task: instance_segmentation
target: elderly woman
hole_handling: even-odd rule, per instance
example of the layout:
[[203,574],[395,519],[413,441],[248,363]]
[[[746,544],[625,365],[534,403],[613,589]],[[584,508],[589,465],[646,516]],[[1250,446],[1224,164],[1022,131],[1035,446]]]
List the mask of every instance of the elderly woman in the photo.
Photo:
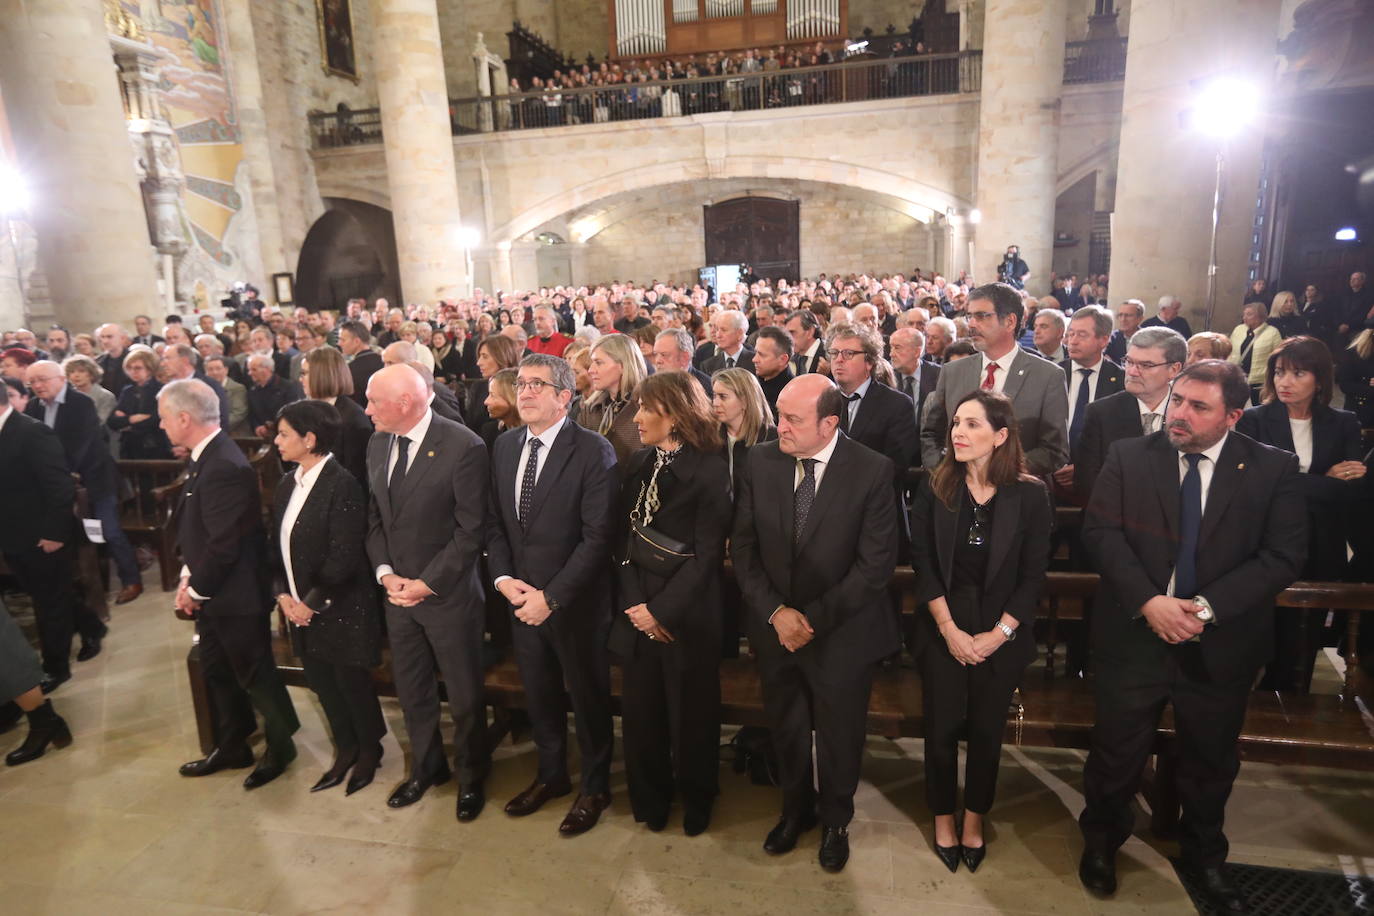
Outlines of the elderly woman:
[[100,349],[93,335],[86,333],[79,333],[72,338],[73,342],[73,353],[79,355],[95,358],[100,353]]
[[1191,365],[1202,360],[1215,359],[1224,360],[1228,359],[1231,353],[1231,342],[1225,335],[1211,331],[1204,331],[1193,335],[1187,342],[1187,365]]
[[428,340],[421,344],[419,337],[420,333],[418,324],[413,321],[407,321],[402,323],[398,333],[400,340],[410,343],[415,347],[417,361],[423,364],[433,373],[435,368],[434,355],[430,349]]
[[1251,391],[1251,404],[1258,404],[1262,387],[1265,382],[1266,368],[1270,355],[1282,340],[1282,336],[1278,330],[1267,322],[1269,307],[1262,302],[1251,302],[1244,305],[1241,323],[1232,331],[1230,341],[1233,350],[1228,361],[1238,365],[1246,375]]
[[123,362],[123,369],[130,382],[121,392],[116,405],[107,422],[110,429],[121,432],[120,455],[127,459],[169,459],[173,458],[170,443],[160,424],[156,400],[163,385],[156,379],[159,361],[151,349],[130,350]]
[[1296,297],[1291,291],[1281,291],[1274,297],[1268,321],[1270,325],[1277,329],[1284,338],[1289,338],[1310,333],[1310,316],[1299,314]]
[[91,398],[94,403],[97,415],[101,423],[107,422],[117,403],[116,396],[99,384],[103,371],[93,357],[78,355],[72,355],[62,362],[62,367],[68,381],[75,389]]
[[640,446],[639,434],[634,419],[634,396],[637,389],[648,375],[647,367],[638,344],[631,338],[621,333],[601,337],[591,348],[588,375],[590,393],[584,400],[578,419],[580,425],[598,432],[612,442],[622,471],[628,459]]

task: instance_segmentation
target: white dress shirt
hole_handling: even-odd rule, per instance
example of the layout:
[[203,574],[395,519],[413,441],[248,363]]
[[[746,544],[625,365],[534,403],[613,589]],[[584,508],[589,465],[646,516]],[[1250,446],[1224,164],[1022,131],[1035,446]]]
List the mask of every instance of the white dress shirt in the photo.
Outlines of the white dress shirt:
[[1069,413],[1069,421],[1072,425],[1080,389],[1085,380],[1079,371],[1086,368],[1090,373],[1086,380],[1089,385],[1088,402],[1096,400],[1098,383],[1101,374],[1104,358],[1100,357],[1094,366],[1082,366],[1075,362],[1071,364],[1068,395]]
[[[1162,398],[1160,402],[1155,408],[1151,409],[1144,401],[1137,398],[1138,408],[1140,412],[1142,431],[1156,432],[1164,428],[1164,406],[1167,398]],[[1148,420],[1149,416],[1157,418],[1152,427]]]
[[[190,454],[190,459],[192,463],[198,462],[208,444],[219,434],[220,430],[216,428],[212,433],[204,438],[194,446]],[[210,600],[210,599],[197,593],[188,586],[188,593],[196,600],[202,602]],[[181,570],[181,578],[189,579],[191,572],[188,565],[184,564]]]
[[[838,431],[825,446],[812,457],[817,462],[813,470],[816,483],[815,488],[818,495],[823,477],[832,458],[839,436]],[[804,477],[804,468],[801,459],[795,459],[794,492],[800,485]]]
[[333,454],[329,454],[308,471],[304,471],[298,466],[294,473],[295,485],[283,515],[279,537],[281,554],[286,574],[287,587],[293,599],[301,600],[294,577],[290,547],[291,535],[301,510],[327,462],[331,459]]
[[59,408],[64,405],[66,399],[68,388],[68,384],[64,383],[58,394],[50,401],[40,399],[44,409],[44,424],[50,428],[54,428]]
[[[847,420],[847,427],[852,429],[858,413],[863,397],[865,397],[872,383],[871,377],[863,382],[852,394],[844,395],[846,399],[846,403],[845,407],[848,415]],[[857,399],[850,400],[854,395],[858,395]]]
[[[1200,480],[1201,499],[1200,504],[1202,516],[1205,517],[1208,495],[1217,460],[1229,436],[1229,431],[1215,444],[1201,453],[1204,458],[1197,464]],[[1177,460],[1180,488],[1189,469],[1189,465],[1183,452],[1178,452]],[[1171,574],[1166,593],[1171,597],[1174,593],[1176,572]]]
[[[538,436],[531,436],[527,434],[521,448],[516,466],[517,472],[515,477],[514,496],[515,514],[519,520],[521,490],[530,455],[530,439],[539,439],[541,447],[536,457],[535,480],[536,485],[548,458],[549,452],[556,439],[567,420],[566,414]],[[496,577],[493,584],[498,587],[504,581],[513,577],[506,575]]]
[[994,376],[993,390],[1002,392],[1012,364],[1020,351],[1015,345],[1010,351],[996,360],[991,360],[986,353],[982,353],[981,371],[978,380],[978,386],[981,387],[983,379],[986,378],[989,365],[995,363],[998,367]]
[[[405,433],[400,436],[394,436],[389,449],[383,486],[388,485],[399,454],[398,443],[400,438],[405,438],[411,441],[407,453],[407,474],[412,470],[419,450],[428,432],[433,415],[432,410],[426,410],[419,422]],[[379,584],[384,576],[394,574],[394,569],[388,564],[381,564],[376,568],[375,577]]]
[[3,410],[0,410],[0,432],[2,432],[5,424],[8,420],[11,414],[14,412],[7,402],[3,406]]

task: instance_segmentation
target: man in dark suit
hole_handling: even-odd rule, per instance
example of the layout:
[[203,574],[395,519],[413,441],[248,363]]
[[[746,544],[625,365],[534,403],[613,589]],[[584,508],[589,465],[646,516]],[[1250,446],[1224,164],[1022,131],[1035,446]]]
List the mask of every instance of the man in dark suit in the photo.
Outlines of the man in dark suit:
[[254,710],[262,716],[267,750],[242,785],[251,790],[273,781],[297,756],[292,736],[300,725],[272,654],[270,584],[264,572],[268,566],[257,477],[238,446],[220,429],[218,399],[206,383],[194,379],[171,382],[159,392],[157,413],[172,445],[189,450],[190,461],[177,515],[178,542],[184,561],[175,606],[185,616],[194,616],[204,677],[211,695],[215,724],[215,746],[206,757],[181,765],[182,776],[201,777],[228,768],[246,768],[255,762],[247,740],[256,729]]
[[1076,288],[1076,277],[1071,277],[1061,280],[1056,280],[1052,292],[1052,296],[1059,304],[1060,310],[1067,314],[1073,314],[1085,304],[1080,290]]
[[1145,306],[1139,299],[1128,299],[1117,308],[1116,317],[1116,330],[1112,333],[1105,352],[1108,357],[1118,363],[1125,358],[1130,339],[1142,324],[1145,316]]
[[1084,540],[1101,575],[1094,613],[1097,709],[1091,748],[1084,772],[1086,807],[1079,821],[1085,840],[1079,878],[1088,889],[1108,896],[1116,890],[1115,852],[1133,831],[1132,802],[1165,705],[1172,704],[1177,750],[1181,858],[1217,912],[1244,913],[1248,905],[1223,868],[1229,847],[1223,831],[1225,806],[1240,765],[1237,748],[1251,686],[1272,650],[1275,596],[1298,577],[1305,557],[1307,526],[1296,456],[1260,444],[1232,430],[1249,400],[1248,382],[1236,365],[1208,359],[1185,368],[1173,384],[1164,432],[1114,443],[1095,487],[1084,523]]
[[1167,327],[1141,328],[1133,338],[1124,369],[1124,390],[1094,401],[1086,407],[1082,433],[1074,453],[1073,472],[1073,490],[1083,505],[1087,505],[1111,445],[1120,439],[1149,435],[1162,429],[1169,387],[1186,362],[1187,353],[1186,340]]
[[[783,798],[783,814],[763,845],[771,855],[792,850],[801,834],[817,824],[817,801],[824,831],[819,853],[820,865],[830,871],[842,870],[849,856],[847,826],[853,815],[853,796],[859,780],[873,670],[878,661],[899,649],[898,626],[887,605],[886,589],[897,560],[898,507],[892,496],[892,462],[838,432],[844,401],[838,388],[822,376],[809,374],[792,381],[779,398],[779,440],[759,444],[748,452],[740,478],[730,552],[745,602],[751,643],[758,655],[764,702],[778,759]],[[820,798],[813,791],[812,754],[814,732]]]
[[684,371],[689,373],[701,386],[709,402],[713,396],[713,386],[710,376],[696,368],[692,363],[694,352],[694,342],[690,333],[682,328],[668,328],[658,333],[654,343],[652,361],[655,372]]
[[1192,331],[1188,322],[1180,315],[1182,304],[1175,296],[1165,295],[1160,298],[1158,304],[1158,312],[1156,316],[1146,320],[1141,324],[1141,328],[1158,327],[1167,327],[1177,332],[1186,340],[1192,336]]
[[745,346],[744,342],[748,327],[748,320],[744,313],[737,310],[728,310],[717,313],[711,320],[712,337],[716,347],[715,355],[704,361],[699,368],[709,377],[722,368],[740,367],[754,372],[753,356],[754,351]]
[[164,342],[164,338],[152,332],[152,321],[150,317],[145,315],[140,315],[135,317],[135,325],[136,333],[132,339],[132,343],[138,343],[151,348],[154,344]]
[[[34,394],[26,409],[27,414],[54,430],[63,446],[68,469],[79,476],[82,485],[86,490],[92,516],[101,522],[102,534],[116,565],[122,588],[116,600],[118,604],[128,603],[142,593],[141,574],[133,548],[122,528],[119,515],[119,472],[109,449],[106,429],[99,419],[92,400],[68,384],[61,366],[54,362],[38,361],[31,366],[27,374],[28,383]],[[99,655],[104,626],[83,634],[83,646],[77,658],[82,661]]]
[[260,354],[253,354],[248,361],[248,371],[252,384],[247,393],[249,408],[248,421],[256,436],[264,440],[269,440],[275,435],[276,417],[281,408],[287,404],[305,398],[300,384],[286,379],[276,373],[273,358]]
[[771,325],[761,328],[757,333],[754,356],[754,371],[758,379],[768,405],[776,423],[777,413],[776,401],[780,393],[794,377],[790,367],[793,343],[791,337],[782,329]]
[[1081,307],[1074,315],[1065,338],[1069,357],[1059,363],[1064,372],[1068,391],[1070,463],[1056,470],[1054,478],[1059,497],[1069,497],[1074,478],[1073,461],[1086,417],[1087,407],[1091,402],[1124,390],[1124,373],[1120,365],[1105,357],[1104,352],[1111,336],[1113,323],[1110,312],[1099,305]]
[[558,831],[568,837],[592,828],[611,801],[609,777],[613,740],[607,643],[612,614],[610,583],[604,572],[609,562],[613,510],[618,490],[616,455],[608,439],[569,420],[566,413],[576,383],[569,363],[550,355],[531,355],[522,361],[517,382],[517,408],[525,428],[509,431],[497,438],[492,454],[492,509],[488,517],[489,569],[496,587],[513,609],[512,641],[525,691],[540,765],[534,782],[506,805],[506,813],[521,817],[537,811],[547,800],[569,794],[565,692],[571,698],[581,756],[581,790]]
[[914,328],[909,327],[896,330],[889,340],[889,357],[897,378],[897,390],[914,400],[916,425],[918,430],[921,410],[927,396],[936,389],[941,367],[924,359],[925,338],[922,332]]
[[367,551],[377,579],[386,591],[385,613],[394,677],[412,747],[409,777],[388,798],[389,807],[402,807],[418,802],[430,786],[448,781],[451,774],[442,748],[436,669],[442,673],[455,729],[456,763],[460,785],[456,816],[461,822],[476,819],[485,804],[484,782],[491,762],[486,742],[482,655],[485,596],[479,574],[489,485],[487,455],[481,439],[467,428],[433,413],[428,406],[430,394],[422,377],[408,366],[398,365],[381,368],[368,382],[368,413],[377,431],[369,444],[367,461],[371,492]]
[[84,636],[103,634],[104,626],[93,612],[80,603],[73,582],[73,540],[77,535],[73,513],[75,484],[68,470],[62,445],[55,433],[41,422],[16,410],[8,399],[0,400],[0,491],[5,503],[5,521],[0,526],[0,549],[9,568],[33,601],[43,665],[42,692],[47,695],[70,678],[70,653],[73,634],[78,628]]
[[794,311],[787,317],[784,326],[793,339],[793,375],[813,373],[829,374],[829,369],[825,359],[825,350],[818,318],[808,309],[799,309]]
[[371,335],[365,324],[360,321],[348,321],[341,326],[339,334],[339,348],[346,358],[354,384],[353,399],[359,406],[367,407],[367,387],[370,377],[383,367],[382,357],[370,348]]
[[130,341],[129,336],[120,325],[109,323],[98,327],[96,333],[98,342],[103,351],[95,360],[102,370],[100,384],[117,397],[130,382],[123,369],[123,360],[127,354]]
[[[224,388],[215,381],[205,376],[202,369],[197,367],[197,355],[195,350],[187,344],[168,344],[163,351],[162,364],[170,381],[195,379],[206,384],[216,396],[220,406],[220,429],[229,428],[230,408],[228,395]],[[174,443],[174,454],[178,450]]]
[[830,326],[826,341],[826,349],[831,362],[832,374],[845,403],[840,419],[840,429],[850,438],[890,458],[899,480],[919,455],[919,438],[915,422],[915,407],[911,398],[874,380],[871,374],[881,354],[881,342],[875,333],[859,325],[843,322]]

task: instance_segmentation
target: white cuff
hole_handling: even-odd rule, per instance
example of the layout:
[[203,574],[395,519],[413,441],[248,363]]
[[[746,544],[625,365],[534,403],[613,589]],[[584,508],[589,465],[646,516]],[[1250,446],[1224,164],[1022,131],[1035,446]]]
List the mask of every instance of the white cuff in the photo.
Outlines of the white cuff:
[[388,564],[381,564],[376,569],[375,577],[378,584],[381,584],[382,580],[385,576],[394,574],[394,569]]

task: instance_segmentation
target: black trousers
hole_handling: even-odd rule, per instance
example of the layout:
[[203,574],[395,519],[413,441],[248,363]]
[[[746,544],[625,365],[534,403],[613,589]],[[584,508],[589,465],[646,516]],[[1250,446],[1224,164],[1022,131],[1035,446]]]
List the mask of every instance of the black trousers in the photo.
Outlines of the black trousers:
[[427,780],[445,769],[445,756],[439,727],[441,712],[436,674],[442,674],[451,715],[455,725],[455,766],[460,784],[467,785],[485,780],[491,759],[487,744],[482,662],[483,612],[480,600],[474,599],[471,606],[438,605],[429,600],[415,607],[403,608],[386,602],[385,615],[394,679],[412,749],[410,777]]
[[985,815],[993,804],[1010,699],[1024,672],[1023,665],[1004,665],[999,671],[990,660],[973,666],[962,666],[943,645],[929,645],[922,654],[923,703],[925,723],[924,760],[927,805],[935,816],[954,814],[957,807],[957,781],[958,743],[962,736],[967,742],[964,801],[965,810]]
[[637,634],[637,655],[624,660],[622,710],[623,752],[632,811],[637,822],[664,817],[676,792],[685,808],[708,809],[719,791],[720,693],[718,664],[681,667],[669,656],[674,650]]
[[49,675],[59,677],[70,674],[71,645],[74,633],[79,632],[83,639],[100,638],[106,631],[106,627],[92,611],[79,599],[73,583],[74,571],[72,545],[66,544],[57,551],[46,553],[36,546],[21,551],[4,551],[4,558],[22,588],[29,593],[33,601],[44,671]]
[[344,757],[357,750],[364,756],[377,753],[379,742],[386,733],[386,726],[371,673],[367,667],[326,662],[306,653],[302,658],[302,666],[309,684],[319,698],[338,753]]
[[[874,665],[866,664],[847,671],[823,672],[790,656],[761,663],[762,692],[774,747],[778,757],[784,816],[799,817],[818,807],[822,824],[827,827],[846,827],[853,816],[853,799],[860,777]],[[818,781],[812,774],[812,733],[814,737]],[[819,784],[819,799],[813,785]]]
[[515,658],[525,691],[532,731],[539,758],[538,780],[552,786],[568,785],[566,691],[573,709],[581,761],[581,791],[585,794],[608,793],[613,746],[609,662],[605,648],[610,622],[595,626],[571,619],[571,625],[556,633],[547,623],[536,628],[513,618],[510,625]]
[[267,753],[284,762],[295,755],[291,737],[299,728],[299,721],[284,683],[276,667],[271,648],[271,616],[263,613],[250,615],[199,615],[196,623],[203,672],[211,696],[215,718],[217,746],[231,752],[247,749],[249,737],[256,731],[255,711],[262,716]]
[[1112,658],[1100,657],[1096,677],[1096,721],[1084,774],[1086,805],[1079,822],[1088,847],[1113,852],[1130,836],[1134,821],[1130,805],[1151,750],[1160,717],[1166,703],[1172,703],[1178,741],[1177,775],[1181,805],[1180,846],[1183,859],[1198,867],[1221,865],[1227,857],[1228,845],[1223,830],[1225,807],[1240,765],[1237,746],[1253,677],[1212,684],[1202,667],[1199,648],[1190,644],[1172,648],[1163,665],[1114,664]]

